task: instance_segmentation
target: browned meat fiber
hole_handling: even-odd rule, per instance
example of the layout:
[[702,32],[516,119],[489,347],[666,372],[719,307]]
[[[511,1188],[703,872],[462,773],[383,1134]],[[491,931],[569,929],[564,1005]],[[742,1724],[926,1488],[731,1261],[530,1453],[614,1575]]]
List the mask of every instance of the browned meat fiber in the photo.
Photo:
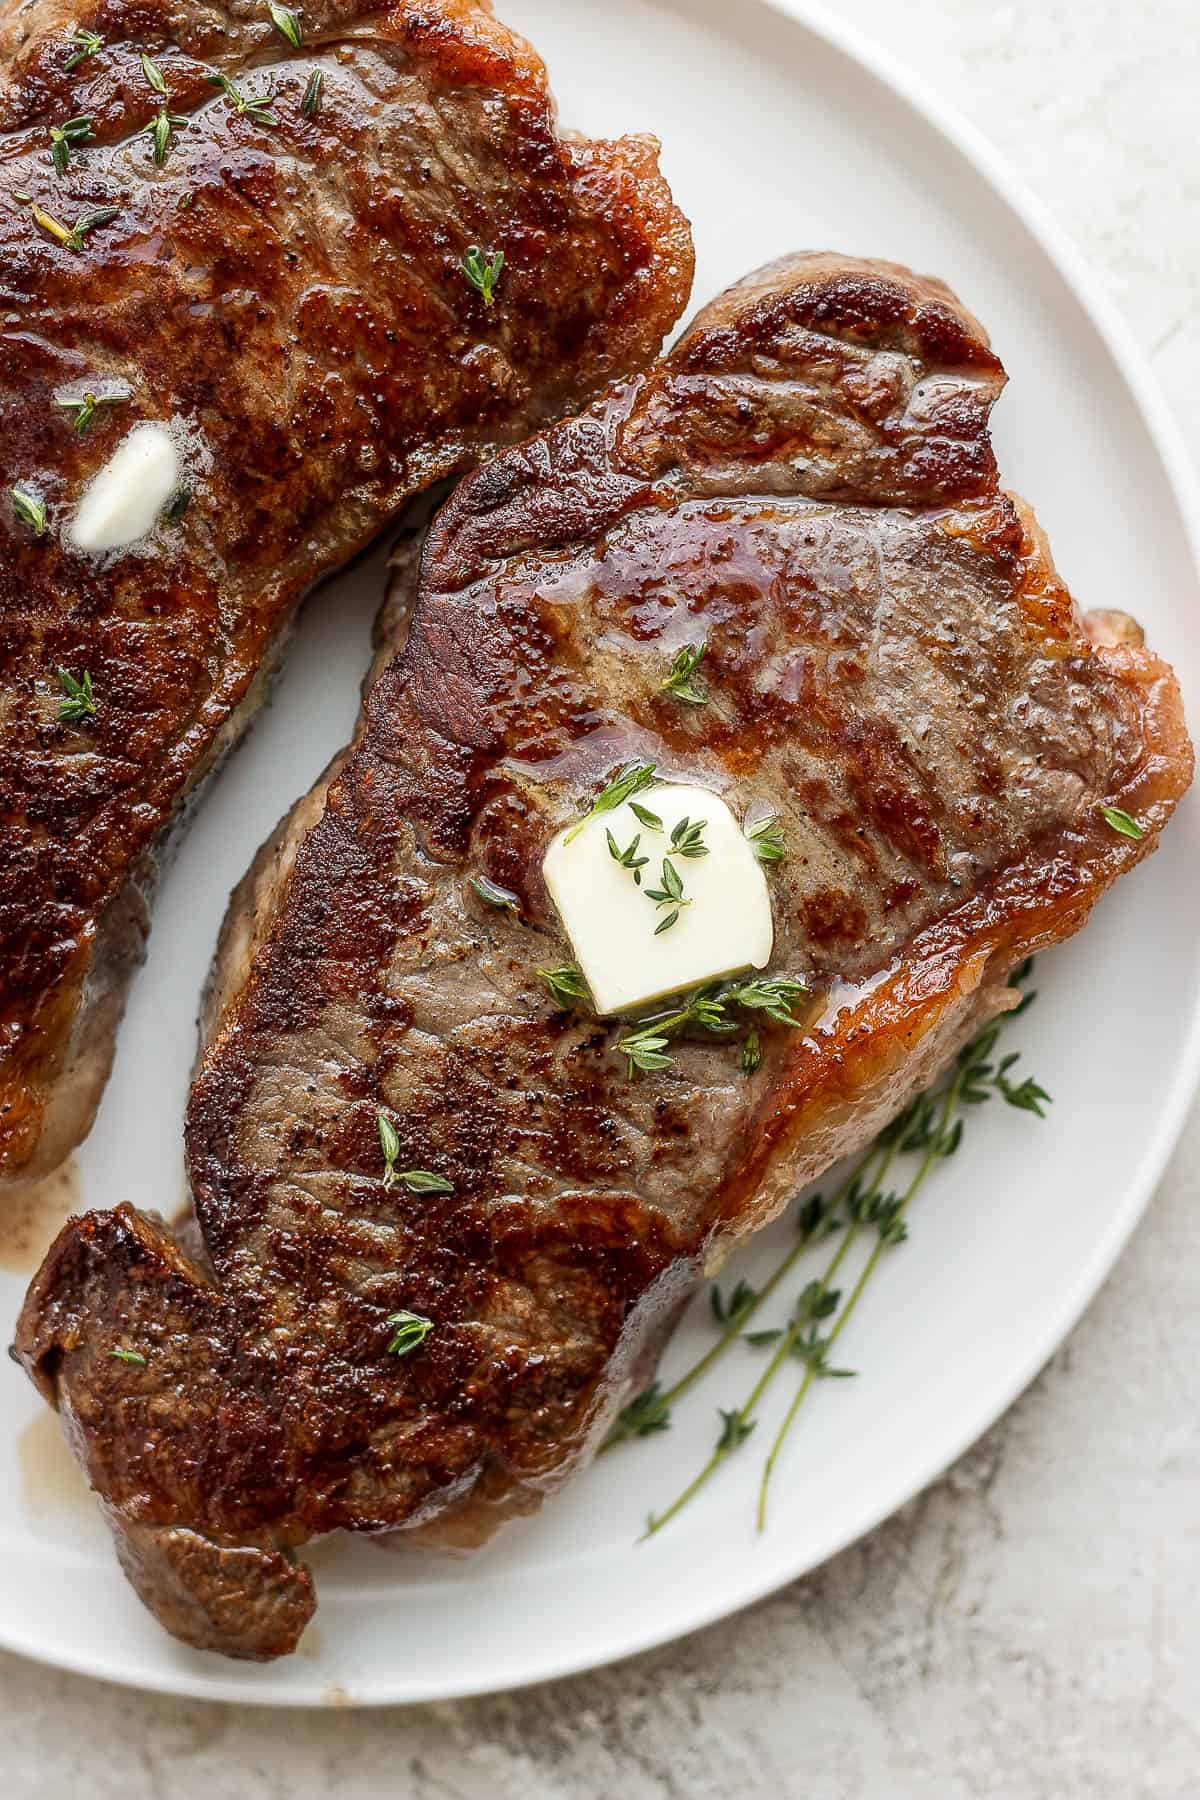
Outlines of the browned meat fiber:
[[[688,298],[693,263],[689,230],[658,173],[653,138],[598,142],[558,135],[542,62],[478,0],[404,0],[378,11],[356,0],[310,0],[299,49],[273,28],[264,4],[228,13],[188,0],[110,0],[75,11],[33,0],[0,23],[0,309],[0,1187],[54,1167],[88,1131],[108,1073],[127,981],[143,950],[156,843],[253,713],[300,596],[365,546],[411,495],[561,415],[652,359]],[[85,485],[136,423],[173,420],[192,472],[148,539],[100,557],[73,550],[69,525]],[[90,687],[95,710],[67,705],[62,671]],[[65,165],[56,169],[49,132],[70,121]]]
[[[124,1207],[70,1222],[31,1287],[15,1350],[64,1420],[138,1592],[172,1633],[237,1656],[272,1657],[292,1648],[315,1603],[297,1546],[338,1527],[466,1548],[541,1500],[591,1455],[698,1279],[831,1162],[871,1137],[987,1018],[1009,1005],[1011,966],[1079,929],[1104,888],[1151,850],[1192,772],[1175,679],[1127,619],[1078,614],[1028,513],[998,486],[986,421],[1004,374],[981,329],[943,286],[894,267],[823,255],[778,263],[720,297],[652,373],[621,385],[584,415],[502,455],[458,488],[429,533],[407,640],[368,691],[358,737],[328,782],[302,802],[237,892],[220,951],[209,1041],[190,1106],[187,1143],[203,1252],[193,1260],[159,1223]],[[540,879],[549,838],[635,756],[670,777],[718,789],[737,813],[778,812],[788,853],[772,872],[776,970],[810,982],[815,1007],[803,1030],[767,1025],[759,1070],[747,1076],[726,1040],[680,1039],[671,1068],[630,1079],[614,1022],[560,1010],[535,971],[570,954]],[[384,1183],[378,1108],[396,1123],[400,1167],[433,1170],[451,1191],[417,1194]],[[676,649],[705,637],[704,705],[683,705],[661,684]],[[424,1343],[403,1358],[389,1350],[398,1310],[433,1321]],[[520,915],[484,904],[469,879],[482,873],[515,893]],[[1103,804],[1136,816],[1140,842],[1112,830]]]

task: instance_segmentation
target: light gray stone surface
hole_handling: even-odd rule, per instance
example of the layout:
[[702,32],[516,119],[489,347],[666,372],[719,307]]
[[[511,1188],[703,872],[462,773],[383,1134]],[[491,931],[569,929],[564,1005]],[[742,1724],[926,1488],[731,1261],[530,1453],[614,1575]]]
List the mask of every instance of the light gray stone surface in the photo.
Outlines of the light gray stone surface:
[[[1196,1113],[1152,1211],[1103,1295],[1033,1389],[949,1477],[857,1548],[742,1616],[628,1665],[509,1697],[377,1714],[287,1715],[129,1694],[0,1656],[0,1794],[19,1800],[443,1800],[910,1800],[1200,1800],[1200,1272],[1196,1264],[1200,1113]],[[1191,0],[844,0],[842,13],[890,44],[974,116],[1077,238],[1150,351],[1195,452],[1200,454],[1200,14]]]

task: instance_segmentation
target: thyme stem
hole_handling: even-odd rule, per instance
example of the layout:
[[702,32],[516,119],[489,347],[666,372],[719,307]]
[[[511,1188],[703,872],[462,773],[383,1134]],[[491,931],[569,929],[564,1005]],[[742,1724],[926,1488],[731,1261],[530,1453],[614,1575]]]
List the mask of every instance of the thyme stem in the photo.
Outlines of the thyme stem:
[[[900,1219],[942,1152],[946,1132],[958,1105],[966,1072],[959,1066],[946,1091],[938,1125],[911,1180],[902,1195],[894,1218]],[[817,1376],[817,1366],[811,1362],[806,1368],[796,1393],[770,1447],[760,1481],[756,1528],[760,1532],[765,1528],[768,1487],[779,1455],[792,1424]],[[829,1333],[825,1349],[830,1350],[851,1318],[875,1270],[886,1242],[884,1234],[878,1234],[868,1259]],[[789,1348],[798,1328],[793,1322],[779,1348]],[[857,1223],[839,1248],[845,1252],[858,1227]],[[889,1161],[896,1148],[894,1141],[889,1147]]]

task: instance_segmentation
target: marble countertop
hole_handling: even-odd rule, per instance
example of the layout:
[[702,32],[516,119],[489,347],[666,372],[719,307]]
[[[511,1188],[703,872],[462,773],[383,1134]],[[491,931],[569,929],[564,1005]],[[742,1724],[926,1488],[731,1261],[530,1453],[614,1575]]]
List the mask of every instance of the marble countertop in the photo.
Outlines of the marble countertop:
[[[1193,1208],[1200,1200],[1200,1114],[1197,1109],[1145,1224],[1083,1322],[1021,1402],[939,1483],[856,1548],[740,1616],[630,1664],[507,1697],[370,1714],[284,1714],[142,1696],[0,1656],[1,1791],[20,1800],[476,1800],[969,1800],[1197,1800],[1200,1790],[1200,1289]],[[837,0],[842,14],[888,44],[975,118],[1074,236],[1144,343],[1195,454],[1200,457],[1200,34],[1194,0]]]

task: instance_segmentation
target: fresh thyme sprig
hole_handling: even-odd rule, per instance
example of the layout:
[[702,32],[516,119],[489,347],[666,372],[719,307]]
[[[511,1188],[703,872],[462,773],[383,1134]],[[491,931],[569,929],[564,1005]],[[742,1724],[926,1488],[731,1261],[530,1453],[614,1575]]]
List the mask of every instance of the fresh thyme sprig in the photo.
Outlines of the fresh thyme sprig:
[[55,402],[59,407],[74,414],[72,422],[74,432],[81,437],[86,435],[100,407],[124,404],[129,396],[122,394],[98,395],[89,391],[79,398],[62,399]]
[[780,828],[778,815],[772,813],[755,823],[746,834],[756,857],[762,863],[772,863],[782,860],[786,852],[786,845]]
[[[802,1022],[791,1015],[796,1001],[810,992],[806,983],[788,977],[763,977],[744,982],[702,984],[676,1006],[639,1021],[633,1033],[617,1042],[616,1048],[629,1059],[629,1075],[673,1066],[673,1058],[665,1053],[668,1041],[691,1027],[720,1037],[736,1034],[740,1025],[726,1015],[728,1006],[760,1011],[779,1023],[795,1027]],[[749,1073],[762,1061],[758,1032],[753,1030],[742,1049],[741,1066]],[[753,1038],[753,1047],[750,1063],[746,1057]]]
[[[759,1292],[740,1282],[728,1303],[718,1296],[711,1304],[722,1335],[673,1385],[665,1389],[656,1383],[624,1408],[603,1448],[669,1426],[672,1406],[739,1339],[755,1347],[774,1345],[772,1354],[740,1408],[719,1411],[722,1423],[714,1450],[700,1471],[663,1512],[650,1518],[645,1536],[652,1535],[671,1521],[754,1429],[759,1402],[784,1364],[798,1359],[805,1367],[802,1379],[768,1453],[760,1485],[758,1523],[763,1529],[769,1486],[781,1449],[808,1394],[817,1380],[847,1377],[853,1372],[833,1365],[832,1352],[874,1276],[884,1251],[905,1241],[907,1209],[935,1165],[956,1153],[962,1138],[962,1109],[994,1097],[1041,1117],[1050,1097],[1030,1077],[1018,1084],[1008,1076],[1016,1055],[991,1061],[1001,1026],[1024,1011],[1035,996],[1026,994],[1019,1005],[968,1043],[936,1088],[917,1097],[876,1139],[827,1204],[817,1195],[802,1208],[800,1237]],[[821,1276],[806,1285],[785,1328],[749,1332],[745,1327],[815,1241],[837,1233],[841,1240]],[[845,1301],[835,1279],[862,1233],[872,1231],[875,1240],[863,1268]],[[886,1179],[897,1156],[920,1158],[907,1185],[895,1193],[887,1190]],[[1026,979],[1029,963],[1012,976],[1014,985]]]
[[656,765],[652,762],[638,760],[627,765],[618,772],[595,799],[588,810],[569,831],[563,841],[568,844],[576,837],[588,820],[613,810],[653,783],[656,777]]
[[551,968],[537,968],[536,973],[546,984],[556,1002],[564,1009],[571,1009],[578,1003],[589,1004],[591,997],[587,984],[577,964],[569,964]]
[[85,237],[95,229],[110,222],[118,216],[120,209],[114,206],[102,207],[81,215],[73,227],[68,227],[35,202],[31,206],[31,212],[36,224],[65,248],[77,253],[83,250]]
[[649,858],[645,856],[638,857],[637,852],[640,842],[640,833],[635,835],[623,851],[618,845],[611,830],[607,829],[605,833],[610,855],[619,866],[627,869],[632,873],[635,885],[641,886],[641,869],[648,863]]
[[171,139],[172,133],[175,129],[188,126],[191,122],[187,116],[173,114],[163,106],[153,119],[141,128],[143,134],[149,134],[152,139],[152,155],[155,166],[162,167],[165,163]]
[[49,127],[52,162],[57,173],[60,177],[66,174],[70,163],[73,149],[93,139],[92,119],[90,115],[78,115],[68,119],[60,126]]
[[700,858],[709,855],[709,849],[703,842],[703,835],[707,821],[700,819],[694,821],[685,816],[672,829],[670,837],[673,852],[686,859]]
[[292,47],[298,49],[302,43],[302,30],[300,21],[296,13],[289,8],[277,3],[277,0],[267,0],[267,10],[272,24],[281,37]]
[[763,1012],[775,1022],[792,1027],[800,1026],[801,1020],[793,1016],[793,1009],[799,1000],[807,997],[811,990],[805,981],[786,977],[758,977],[745,982],[729,985],[722,992],[723,1003]]
[[97,715],[98,709],[95,701],[90,671],[84,670],[80,679],[76,679],[65,667],[57,666],[56,675],[64,697],[60,703],[57,715],[59,722],[70,724],[79,724]]
[[504,266],[505,258],[503,250],[499,250],[489,257],[476,245],[471,245],[461,265],[468,282],[480,295],[486,308],[493,305],[496,285]]
[[453,1185],[445,1178],[431,1171],[418,1169],[398,1170],[396,1166],[401,1147],[399,1137],[390,1119],[380,1108],[376,1115],[377,1129],[385,1166],[383,1185],[386,1191],[399,1183],[414,1193],[430,1193],[453,1194]]
[[232,103],[237,113],[246,115],[258,123],[274,126],[279,123],[278,116],[272,109],[270,96],[257,98],[245,96],[225,72],[214,70],[205,77],[209,84],[218,87]]
[[669,674],[660,682],[661,689],[671,693],[675,698],[688,704],[707,705],[709,695],[693,683],[692,677],[706,654],[707,642],[703,640],[697,645],[684,645],[674,656]]
[[47,527],[47,509],[44,501],[38,496],[18,485],[9,487],[9,495],[18,518],[38,537],[45,534]]
[[158,67],[146,52],[142,52],[140,58],[141,67],[146,81],[154,92],[163,97],[167,97],[168,89],[166,81]]
[[100,36],[78,27],[66,40],[66,44],[72,51],[63,65],[65,71],[70,72],[85,60],[102,48],[105,40]]
[[314,69],[308,78],[301,104],[302,115],[307,119],[312,120],[320,113],[324,77],[322,69]]
[[433,1321],[426,1317],[407,1310],[402,1309],[386,1317],[386,1324],[396,1328],[387,1346],[387,1353],[400,1357],[408,1355],[423,1343],[433,1328]]
[[1144,828],[1124,809],[1101,804],[1099,809],[1108,826],[1117,833],[1135,841],[1141,841],[1145,836]]
[[660,935],[677,924],[681,909],[690,905],[691,901],[685,896],[681,877],[668,857],[663,858],[661,872],[662,888],[646,890],[646,897],[653,902],[658,910],[669,908],[667,915],[656,927],[653,935]]

